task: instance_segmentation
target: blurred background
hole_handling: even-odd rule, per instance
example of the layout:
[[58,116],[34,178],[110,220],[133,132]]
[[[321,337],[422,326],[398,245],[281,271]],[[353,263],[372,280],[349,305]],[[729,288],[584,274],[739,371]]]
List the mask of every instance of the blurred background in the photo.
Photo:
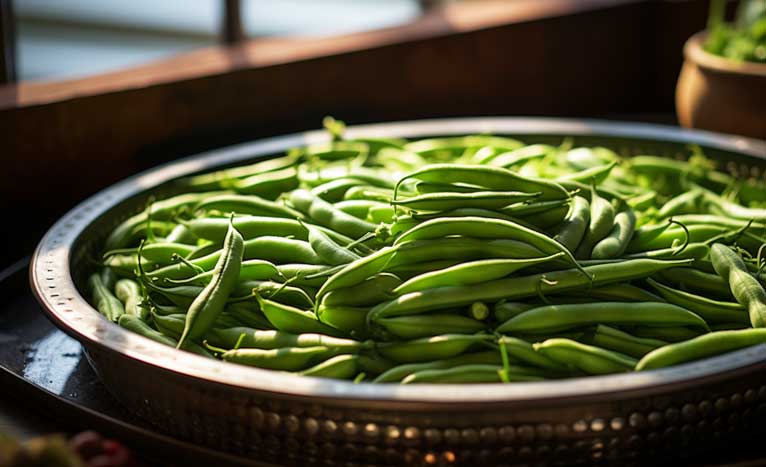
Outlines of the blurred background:
[[11,246],[0,254],[3,266],[30,254],[46,229],[77,202],[120,179],[163,162],[216,147],[262,137],[320,127],[325,114],[353,123],[439,117],[495,115],[537,115],[635,120],[675,124],[674,88],[682,62],[682,45],[689,36],[705,27],[709,1],[701,0],[132,0],[0,0],[0,151],[5,163],[0,173],[0,200],[6,217],[23,220],[20,228],[0,230],[0,242]]

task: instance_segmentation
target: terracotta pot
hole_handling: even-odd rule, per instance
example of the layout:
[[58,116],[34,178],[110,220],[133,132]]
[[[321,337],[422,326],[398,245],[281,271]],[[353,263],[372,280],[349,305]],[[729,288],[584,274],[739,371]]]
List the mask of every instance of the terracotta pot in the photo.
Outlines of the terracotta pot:
[[702,47],[706,35],[704,31],[693,35],[684,46],[685,61],[676,87],[676,105],[678,117],[682,126],[735,134],[766,139],[766,64],[736,62],[707,52]]

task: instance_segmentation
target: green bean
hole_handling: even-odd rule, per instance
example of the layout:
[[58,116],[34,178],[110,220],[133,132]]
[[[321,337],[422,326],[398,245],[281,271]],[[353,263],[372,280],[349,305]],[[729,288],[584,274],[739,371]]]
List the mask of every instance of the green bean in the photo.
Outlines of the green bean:
[[532,344],[522,339],[508,336],[501,336],[498,340],[498,344],[505,347],[508,356],[514,360],[533,367],[545,369],[557,372],[568,371],[567,365],[551,359],[542,353],[536,351]]
[[303,370],[337,355],[349,353],[350,349],[319,346],[313,347],[289,347],[274,349],[253,349],[255,348],[229,350],[221,354],[221,358],[225,361],[267,369],[287,371],[298,371]]
[[104,286],[107,290],[113,290],[115,286],[118,279],[116,273],[112,268],[108,267],[103,267],[105,268],[101,268],[100,275],[101,281]]
[[526,242],[506,239],[484,239],[464,237],[451,237],[429,240],[416,240],[396,245],[397,250],[394,254],[389,263],[385,266],[386,270],[393,269],[405,264],[431,262],[429,261],[495,259],[529,259],[545,257],[546,253]]
[[[172,263],[177,256],[186,257],[195,250],[195,246],[173,243],[163,243],[146,244],[142,248],[142,259],[152,263],[162,264],[166,265]],[[118,249],[109,251],[104,254],[104,258],[108,258],[115,255],[136,255],[139,248],[126,248],[124,249]]]
[[624,255],[624,258],[649,258],[662,259],[683,258],[702,259],[708,256],[710,248],[706,243],[695,242],[697,243],[688,243],[685,247],[677,246],[654,250],[643,251],[639,253],[635,253]]
[[98,273],[94,273],[89,278],[88,283],[88,287],[90,291],[93,303],[96,305],[96,309],[105,317],[109,320],[115,322],[125,313],[124,307],[121,301],[116,297],[106,288],[102,282],[101,277]]
[[369,209],[367,217],[365,219],[366,221],[377,224],[383,223],[390,224],[395,222],[396,211],[393,206],[384,206],[374,206]]
[[464,352],[473,346],[482,343],[486,343],[493,337],[486,335],[445,334],[436,336],[401,342],[378,343],[377,351],[383,356],[395,362],[402,363],[413,363],[454,357]]
[[345,161],[339,164],[328,165],[319,169],[310,168],[299,166],[299,179],[303,185],[307,185],[311,187],[315,187],[330,181],[342,178],[347,178],[361,181],[368,187],[390,189],[394,187],[394,181],[389,178],[389,174],[385,171],[352,164]]
[[607,164],[586,168],[574,173],[566,174],[556,178],[557,181],[576,181],[584,183],[592,183],[599,184],[603,182],[618,162],[614,161]]
[[625,283],[616,283],[593,288],[585,292],[589,297],[607,301],[612,301],[616,302],[620,301],[631,302],[663,302],[664,300],[658,296],[639,287]]
[[660,368],[679,364],[729,352],[760,344],[766,343],[766,328],[712,332],[686,341],[669,345],[656,349],[643,357],[636,366],[637,371]]
[[591,257],[594,259],[601,259],[619,257],[625,250],[633,235],[636,219],[632,209],[628,208],[617,213],[614,219],[614,226],[609,234],[601,240],[593,247]]
[[359,259],[358,255],[334,242],[332,238],[320,229],[310,224],[303,224],[304,228],[308,230],[308,240],[315,253],[326,263],[332,265],[345,265]]
[[569,339],[553,338],[540,343],[534,344],[534,349],[549,358],[564,364],[571,365],[589,374],[605,374],[632,371],[638,363],[636,359],[623,354],[580,343]]
[[642,338],[634,336],[619,330],[605,325],[599,324],[596,328],[591,338],[591,343],[596,346],[604,349],[611,350],[636,358],[640,358],[657,348],[667,345],[667,342],[657,339]]
[[[278,268],[271,262],[256,259],[243,261],[241,265],[239,278],[240,282],[257,280],[262,281],[279,279],[283,277]],[[186,284],[199,286],[203,286],[209,283],[213,277],[214,271],[206,271],[185,279],[170,279],[166,281],[175,284]]]
[[215,266],[213,277],[191,304],[186,315],[186,325],[176,347],[181,349],[187,340],[196,341],[204,336],[223,309],[229,296],[236,286],[238,279],[244,251],[244,240],[232,223],[224,241],[222,252]]
[[580,196],[575,196],[567,216],[554,239],[566,247],[570,252],[574,252],[584,237],[590,218],[590,204],[586,199]]
[[610,149],[603,147],[581,147],[568,150],[564,156],[567,164],[577,169],[582,170],[593,167],[601,166],[601,165],[618,160],[618,156]]
[[468,149],[488,146],[500,148],[504,150],[514,150],[524,145],[520,142],[513,139],[503,137],[484,135],[468,135],[470,136],[451,137],[423,139],[405,144],[403,149],[428,157],[438,153],[445,153],[453,157],[458,156]]
[[[475,320],[483,321],[488,319],[490,315],[490,309],[484,302],[478,301],[473,303],[469,306],[468,315]],[[450,331],[453,332],[459,332],[457,331]]]
[[345,379],[351,379],[357,373],[359,365],[358,361],[359,357],[355,355],[338,355],[303,371],[299,373],[303,376],[322,377],[326,378]]
[[319,290],[316,296],[317,303],[324,295],[333,290],[353,286],[362,282],[368,277],[380,272],[384,269],[394,255],[396,248],[389,247],[385,247],[372,254],[354,261],[343,268],[328,279]]
[[353,287],[337,289],[323,296],[322,303],[329,306],[352,306],[356,307],[365,306],[370,306],[393,297],[393,292],[398,285],[401,284],[401,280],[395,275],[390,273],[381,273],[371,276]]
[[321,322],[356,338],[366,338],[369,333],[367,329],[366,318],[369,311],[369,307],[359,307],[335,305],[327,305],[323,303],[317,307],[316,315]]
[[669,342],[677,342],[687,340],[704,333],[699,329],[680,326],[659,327],[649,326],[637,326],[629,329],[630,333],[636,336],[644,338],[651,338],[660,339]]
[[563,256],[563,252],[543,257],[526,259],[495,259],[472,261],[416,276],[393,290],[395,296],[435,287],[465,285],[480,283],[505,277],[526,267],[544,263]]
[[746,221],[753,220],[760,223],[766,223],[766,209],[752,208],[745,207],[727,200],[709,191],[705,191],[704,196],[708,209],[715,214]]
[[509,319],[537,306],[531,303],[517,302],[511,302],[501,301],[494,306],[493,313],[495,321],[501,323],[507,321]]
[[657,213],[657,218],[662,219],[683,214],[699,212],[699,202],[701,199],[703,194],[701,190],[691,190],[675,197],[666,202],[659,210]]
[[[280,217],[252,216],[247,215],[240,217],[235,217],[233,222],[236,229],[247,239],[263,236],[278,236],[291,237],[301,240],[307,240],[308,236],[306,230],[297,220]],[[185,223],[192,233],[199,238],[210,240],[217,242],[222,242],[228,229],[228,218],[196,218]]]
[[338,209],[331,204],[305,190],[296,190],[290,193],[289,200],[294,207],[307,215],[318,223],[335,231],[353,238],[357,239],[368,233],[375,231],[376,227],[374,224],[361,220]]
[[422,168],[408,174],[397,182],[397,189],[405,180],[413,178],[417,180],[440,183],[466,183],[485,187],[491,190],[508,190],[535,193],[539,192],[541,200],[559,199],[568,197],[566,190],[557,183],[545,180],[523,177],[509,170],[497,167],[476,165],[433,164]]
[[349,339],[339,338],[321,334],[310,333],[296,334],[273,330],[259,330],[246,327],[234,327],[230,328],[213,328],[208,335],[208,341],[215,346],[233,349],[239,342],[239,348],[276,349],[286,347],[312,347],[321,346],[338,348],[359,349],[369,346],[361,342]]
[[409,375],[418,371],[450,368],[458,366],[473,364],[481,364],[498,365],[502,364],[500,353],[496,350],[492,350],[459,355],[451,358],[434,360],[429,362],[400,364],[389,369],[378,376],[373,382],[380,383],[389,383],[400,382]]
[[659,283],[651,279],[646,280],[653,287],[669,302],[687,309],[694,312],[703,318],[707,323],[724,323],[729,322],[746,324],[750,323],[750,319],[744,307],[738,303],[725,302],[713,300],[705,297],[674,289]]
[[273,325],[267,320],[256,303],[250,302],[237,302],[233,303],[227,304],[224,313],[227,313],[234,317],[248,327],[263,330],[269,330],[273,329]]
[[511,300],[537,296],[553,291],[559,293],[646,277],[668,268],[690,263],[686,260],[675,261],[641,259],[624,261],[616,264],[597,265],[585,267],[586,275],[576,269],[563,270],[536,274],[528,276],[500,279],[474,285],[441,287],[403,295],[393,300],[381,303],[371,310],[368,319],[372,321],[379,318],[421,313],[442,308],[467,305],[475,301],[491,301],[504,299]]
[[363,185],[365,183],[360,180],[348,178],[340,178],[326,182],[311,189],[311,193],[326,201],[333,203],[336,203],[342,200],[347,190],[352,187]]
[[387,271],[404,280],[408,280],[422,274],[454,266],[463,263],[463,260],[459,259],[450,259],[446,260],[437,260],[412,263],[407,263],[399,264],[386,269]]
[[295,334],[307,333],[312,333],[325,334],[336,337],[342,337],[343,334],[338,330],[320,321],[314,313],[310,311],[306,311],[287,305],[263,298],[259,295],[255,295],[262,312],[273,326],[278,330],[288,332]]
[[189,228],[182,224],[178,224],[173,229],[168,235],[165,239],[165,242],[170,243],[193,245],[196,245],[198,239],[194,235]]
[[251,195],[230,195],[226,195],[212,196],[203,200],[194,206],[194,210],[203,212],[216,211],[226,214],[233,212],[238,214],[260,216],[277,217],[294,219],[303,217],[303,214],[280,203],[263,199],[257,196]]
[[[129,246],[135,239],[138,229],[144,228],[151,212],[153,228],[156,225],[155,221],[163,221],[170,220],[180,210],[195,204],[206,198],[210,197],[213,193],[187,193],[151,203],[148,208],[142,212],[131,217],[124,221],[113,230],[107,238],[104,245],[104,250],[108,251]],[[175,223],[171,228],[175,227]]]
[[376,324],[380,326],[387,332],[399,338],[408,339],[414,339],[439,335],[444,334],[471,334],[484,330],[487,326],[481,321],[464,316],[453,314],[445,314],[434,313],[426,315],[403,316],[399,317],[386,318],[376,321]]
[[[244,246],[243,258],[247,260],[259,259],[276,263],[294,263],[323,264],[323,260],[315,253],[308,242],[273,236],[264,236],[245,241]],[[147,273],[148,278],[161,280],[168,279],[184,279],[194,276],[198,271],[182,263],[166,266]],[[212,269],[221,256],[223,250],[218,250],[203,257],[192,260],[191,264],[200,268],[205,271]]]
[[714,274],[706,273],[690,267],[679,267],[657,272],[653,277],[664,283],[669,283],[683,290],[688,290],[697,291],[710,295],[727,299],[732,297],[728,283],[720,277]]
[[514,240],[527,243],[538,249],[546,255],[550,255],[562,252],[572,263],[576,263],[570,252],[558,242],[545,235],[512,222],[496,219],[486,219],[475,217],[463,217],[459,218],[435,219],[427,221],[407,231],[397,238],[393,245],[400,245],[407,241],[418,240],[434,239],[451,235],[462,235],[470,237]]
[[731,322],[727,323],[719,323],[711,324],[710,328],[712,332],[716,331],[737,330],[746,329],[750,328],[750,323],[744,324],[740,322],[739,323],[735,322]]
[[714,267],[719,276],[727,282],[735,299],[747,309],[752,327],[757,328],[766,327],[766,292],[758,280],[751,275],[741,258],[728,247],[719,243],[714,243],[711,248],[711,259]]
[[584,326],[602,324],[663,326],[696,326],[708,331],[708,326],[702,318],[690,311],[672,304],[652,302],[644,303],[622,302],[602,302],[596,303],[561,305],[552,305],[535,308],[527,311],[507,321],[499,326],[496,331],[502,333],[510,332],[535,333],[555,332]]
[[541,159],[557,149],[552,146],[541,144],[535,144],[508,151],[495,154],[492,158],[478,162],[493,166],[507,168],[527,163],[533,160]]
[[245,281],[238,284],[233,294],[234,296],[242,298],[252,295],[257,295],[284,304],[299,308],[311,308],[315,305],[312,297],[313,293],[308,293],[301,288],[288,285],[281,283],[269,281]]
[[142,292],[139,284],[131,279],[120,279],[115,284],[114,289],[116,297],[123,303],[125,314],[132,315],[144,320],[148,317],[148,309],[141,306],[142,298]]
[[248,177],[230,182],[230,187],[239,194],[260,196],[259,197],[270,200],[275,200],[281,193],[295,189],[299,186],[299,181],[297,175],[297,171],[293,166],[280,170],[253,175]]
[[344,195],[344,201],[353,200],[363,200],[374,201],[387,204],[393,199],[393,191],[389,189],[363,185],[361,186],[356,186],[349,189]]
[[260,174],[277,171],[293,166],[298,162],[299,158],[292,155],[261,161],[251,164],[217,171],[205,174],[192,176],[181,180],[184,185],[199,190],[208,190],[222,187],[231,179],[243,178]]
[[362,155],[366,155],[370,150],[368,144],[360,141],[352,141],[345,140],[341,141],[334,141],[327,143],[321,143],[313,144],[297,150],[297,153],[308,159],[316,159],[332,161],[338,160],[349,159]]
[[469,193],[452,193],[446,192],[424,194],[403,199],[392,200],[391,204],[397,206],[404,206],[411,209],[430,211],[438,211],[455,208],[464,207],[487,209],[499,209],[521,201],[527,201],[539,196],[541,192],[531,193],[508,191],[478,191]]
[[612,204],[607,200],[599,195],[595,189],[591,188],[590,219],[589,225],[581,242],[576,251],[575,256],[579,259],[585,259],[590,258],[594,247],[596,245],[613,231],[615,224],[615,213]]
[[381,202],[362,199],[352,199],[338,202],[334,204],[336,208],[359,219],[363,220],[367,219],[368,214],[371,208],[376,207],[383,207],[388,205]]
[[449,194],[457,193],[466,194],[483,191],[483,188],[479,186],[459,183],[454,183],[450,184],[442,183],[424,182],[420,181],[415,183],[415,190],[418,194],[451,193]]
[[[649,238],[634,238],[629,245],[627,249],[627,253],[632,253],[669,248],[675,247],[677,243],[684,241],[688,238],[688,242],[693,243],[702,242],[708,240],[713,237],[730,232],[730,228],[714,225],[705,225],[697,224],[688,226],[687,225],[688,237],[684,229],[672,227],[665,229],[660,233]],[[639,231],[635,233],[639,236]]]
[[505,380],[511,382],[534,381],[539,381],[545,379],[544,377],[531,374],[527,368],[514,366],[506,369],[501,366],[493,365],[467,365],[439,370],[422,370],[411,374],[402,380],[402,384],[433,383],[477,383],[500,382],[504,381],[501,372],[506,371]]
[[151,327],[142,319],[135,315],[127,314],[122,314],[118,320],[118,324],[122,327],[149,339],[175,348],[177,344],[176,340],[167,336]]
[[321,287],[336,268],[326,265],[306,264],[298,263],[276,264],[276,268],[283,277],[292,284],[299,286]]

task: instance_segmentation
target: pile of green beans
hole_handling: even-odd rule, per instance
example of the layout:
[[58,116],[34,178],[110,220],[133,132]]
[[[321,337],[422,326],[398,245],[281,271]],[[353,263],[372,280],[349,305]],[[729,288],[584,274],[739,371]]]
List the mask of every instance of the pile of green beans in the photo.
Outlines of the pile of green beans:
[[766,342],[766,293],[761,273],[766,231],[766,184],[752,180],[741,181],[719,170],[697,150],[685,161],[648,155],[624,157],[605,147],[530,145],[503,136],[475,135],[409,141],[392,138],[344,139],[342,123],[331,121],[332,142],[293,149],[284,156],[176,181],[177,196],[155,201],[113,229],[98,256],[102,267],[90,276],[87,285],[94,307],[107,319],[154,341],[211,358],[293,374],[385,383],[447,383],[532,381],[645,370],[687,362]]

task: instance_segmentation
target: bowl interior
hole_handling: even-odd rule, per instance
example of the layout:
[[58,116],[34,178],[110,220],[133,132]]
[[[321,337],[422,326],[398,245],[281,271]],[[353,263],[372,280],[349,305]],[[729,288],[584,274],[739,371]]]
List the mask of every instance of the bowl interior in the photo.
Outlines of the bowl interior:
[[[99,346],[165,369],[222,383],[268,391],[301,395],[323,393],[328,396],[384,400],[446,402],[460,400],[524,399],[535,393],[545,397],[561,395],[593,395],[607,388],[626,391],[673,380],[687,379],[752,363],[747,360],[718,359],[718,364],[689,364],[685,371],[681,367],[653,372],[587,378],[548,383],[530,383],[526,388],[519,385],[484,385],[480,398],[468,385],[456,386],[446,393],[442,387],[425,385],[418,388],[392,388],[387,386],[287,376],[264,370],[236,366],[173,350],[129,333],[105,320],[83,299],[85,278],[91,272],[107,235],[119,223],[144,209],[150,197],[161,199],[182,192],[182,187],[176,181],[181,177],[280,155],[291,147],[328,140],[324,132],[317,131],[263,140],[213,151],[168,164],[127,179],[86,200],[61,219],[44,237],[34,257],[31,272],[33,288],[53,321],[86,345]],[[766,144],[753,140],[653,125],[602,122],[598,121],[515,118],[475,118],[408,122],[349,127],[347,136],[381,136],[418,138],[478,133],[490,133],[518,138],[526,143],[543,143],[558,145],[568,139],[574,146],[606,146],[625,156],[648,154],[681,159],[690,153],[690,145],[699,145],[706,155],[718,161],[721,168],[743,178],[763,178],[766,166]]]

